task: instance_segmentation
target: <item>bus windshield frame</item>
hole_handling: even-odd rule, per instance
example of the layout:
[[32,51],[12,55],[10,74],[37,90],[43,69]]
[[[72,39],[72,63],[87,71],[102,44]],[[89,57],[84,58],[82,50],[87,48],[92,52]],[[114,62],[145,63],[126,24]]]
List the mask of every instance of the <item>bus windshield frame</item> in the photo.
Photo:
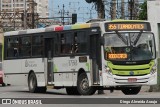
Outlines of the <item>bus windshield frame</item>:
[[104,41],[104,56],[106,60],[113,61],[141,61],[148,60],[146,61],[153,60],[156,58],[156,54],[155,39],[154,34],[151,32],[141,32],[143,31],[137,32],[120,32],[116,31],[114,32],[106,33],[103,35]]

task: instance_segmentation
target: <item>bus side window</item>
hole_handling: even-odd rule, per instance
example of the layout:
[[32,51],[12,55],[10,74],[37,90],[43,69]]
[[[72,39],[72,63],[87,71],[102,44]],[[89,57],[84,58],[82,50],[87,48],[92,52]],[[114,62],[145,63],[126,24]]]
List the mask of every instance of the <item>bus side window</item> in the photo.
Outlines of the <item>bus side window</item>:
[[54,40],[54,47],[55,51],[54,49],[54,55],[59,55],[59,50],[60,52],[59,46],[60,48],[59,44],[59,40],[58,42],[59,38],[59,34],[57,33]]
[[61,40],[61,54],[65,53],[65,46],[64,48],[65,44],[65,39],[63,34],[62,33],[60,38]]
[[32,39],[32,56],[42,56],[43,54],[44,45],[43,36],[41,35],[37,35],[39,36],[33,36]]
[[13,37],[15,38],[8,38],[7,41],[7,57],[10,58],[18,57],[19,55],[19,38],[17,37]]
[[77,32],[77,43],[78,53],[86,53],[87,51],[87,37],[85,33],[86,32]]
[[31,56],[31,36],[26,37],[28,36],[24,37],[21,38],[22,43],[21,50],[22,53],[21,53],[23,57],[26,57]]
[[72,52],[77,53],[78,53],[78,43],[77,32],[75,32],[74,35],[74,44],[72,46]]
[[61,34],[61,54],[71,54],[72,52],[72,43],[73,45],[72,37],[72,33],[64,33],[66,34]]

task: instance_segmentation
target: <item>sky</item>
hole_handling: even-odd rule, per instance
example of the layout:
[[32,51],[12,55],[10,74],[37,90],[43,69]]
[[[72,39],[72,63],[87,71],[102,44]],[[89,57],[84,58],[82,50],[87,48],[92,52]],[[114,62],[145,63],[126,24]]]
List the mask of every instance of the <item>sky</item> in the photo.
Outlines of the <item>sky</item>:
[[77,16],[78,22],[84,22],[90,19],[91,18],[97,18],[97,14],[95,10],[95,6],[94,8],[93,3],[89,4],[85,2],[87,1],[83,0],[49,0],[49,13],[50,13],[49,17],[60,17],[61,15],[60,13],[62,12],[59,12],[63,10],[63,3],[64,5],[65,15],[67,18],[67,14],[68,12],[70,16],[73,13],[77,13]]
[[[85,22],[91,19],[96,19],[97,17],[97,12],[96,12],[94,3],[92,3],[88,4],[85,0],[49,0],[49,10],[50,16],[48,17],[59,17],[63,15],[59,14],[63,12],[59,12],[63,10],[63,3],[65,7],[64,6],[65,13],[69,12],[70,17],[72,13],[77,13],[77,16],[78,22]],[[106,15],[105,17],[106,19],[110,19],[110,9],[109,5],[111,0],[104,0],[105,2]],[[120,11],[121,9],[119,5],[116,6],[119,6],[117,10],[118,14],[117,12],[117,18],[120,18],[121,14],[120,16]],[[125,12],[126,17],[128,15],[127,10],[128,12],[128,7],[125,5],[125,9],[126,13]],[[120,5],[121,0],[117,0]],[[129,0],[124,0],[124,1],[126,5],[127,1]],[[145,1],[143,0],[137,0],[140,1]],[[67,17],[67,15],[64,16]]]

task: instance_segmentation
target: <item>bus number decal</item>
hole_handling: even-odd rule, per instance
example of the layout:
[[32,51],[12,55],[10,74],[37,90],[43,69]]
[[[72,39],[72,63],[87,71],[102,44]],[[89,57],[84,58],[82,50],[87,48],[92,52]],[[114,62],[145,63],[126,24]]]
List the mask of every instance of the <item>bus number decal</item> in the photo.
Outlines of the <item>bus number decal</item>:
[[69,66],[77,66],[77,60],[69,60]]

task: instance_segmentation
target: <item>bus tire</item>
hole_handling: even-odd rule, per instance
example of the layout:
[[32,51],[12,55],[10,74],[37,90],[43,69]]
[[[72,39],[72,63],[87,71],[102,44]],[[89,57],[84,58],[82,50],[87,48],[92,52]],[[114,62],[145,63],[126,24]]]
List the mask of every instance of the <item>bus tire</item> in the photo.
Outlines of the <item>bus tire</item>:
[[37,93],[38,91],[37,83],[37,79],[35,73],[32,72],[29,76],[28,80],[28,84],[29,90],[31,93]]
[[68,95],[80,95],[77,89],[77,87],[66,87],[66,91]]
[[5,87],[7,85],[4,83],[2,83],[2,86]]
[[91,86],[90,88],[89,83],[89,82],[86,74],[84,73],[83,73],[78,76],[77,87],[78,91],[80,95],[93,95],[96,91],[96,89],[95,88]]
[[126,95],[136,95],[140,92],[141,88],[141,86],[137,87],[125,87],[120,90]]

